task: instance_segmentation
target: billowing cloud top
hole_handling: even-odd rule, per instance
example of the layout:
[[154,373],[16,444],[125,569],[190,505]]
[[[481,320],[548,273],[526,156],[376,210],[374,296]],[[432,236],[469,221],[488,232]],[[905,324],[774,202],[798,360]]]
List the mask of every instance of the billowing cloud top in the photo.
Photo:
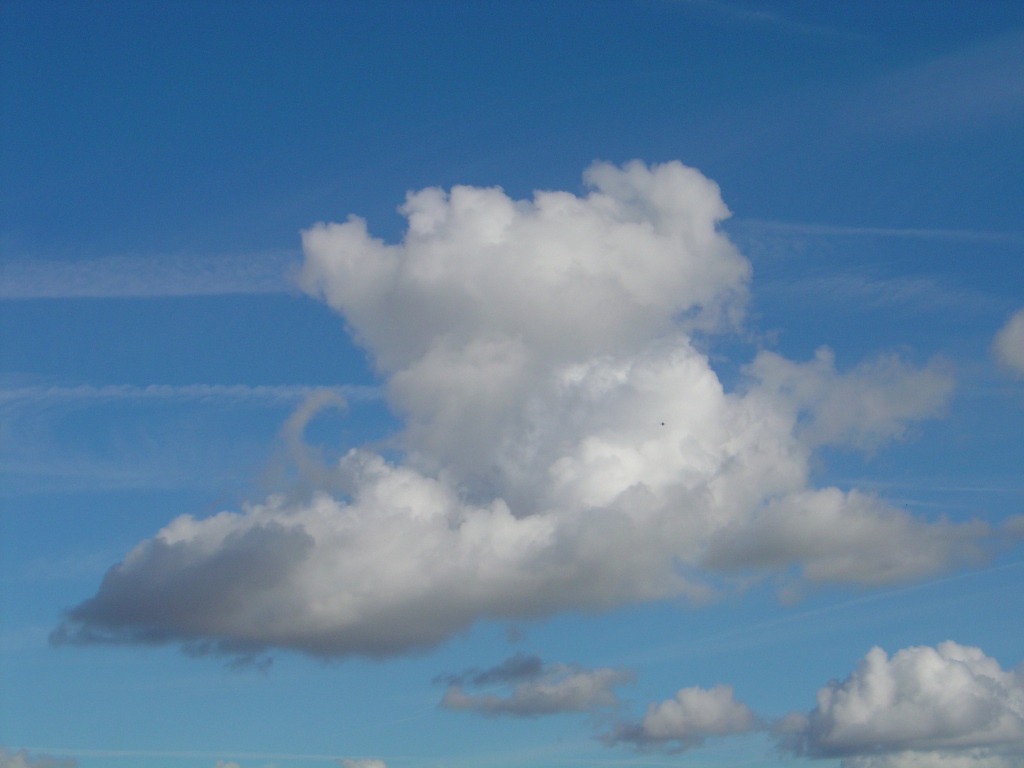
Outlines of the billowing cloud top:
[[952,381],[939,361],[918,369],[886,356],[841,374],[824,348],[812,362],[791,362],[766,351],[751,363],[742,389],[728,393],[690,336],[696,328],[726,330],[740,317],[751,267],[716,226],[728,214],[715,184],[679,162],[650,167],[634,161],[622,168],[597,163],[585,174],[591,193],[537,192],[531,200],[512,200],[497,188],[429,189],[410,194],[402,210],[410,222],[402,243],[389,245],[370,237],[362,220],[316,226],[304,233],[302,287],[340,312],[385,379],[388,403],[405,418],[404,459],[396,465],[367,449],[353,449],[334,467],[316,474],[320,491],[302,503],[274,497],[238,512],[176,519],[109,571],[95,596],[72,609],[53,637],[56,642],[180,642],[243,652],[272,644],[322,655],[387,655],[434,644],[481,618],[519,619],[679,595],[708,597],[706,571],[800,569],[809,580],[877,584],[909,579],[979,559],[994,532],[984,524],[919,519],[868,494],[808,486],[810,451],[826,443],[870,448],[901,434],[908,421],[937,414],[949,396]]
[[1019,671],[1006,671],[979,649],[947,641],[934,648],[925,646],[903,648],[891,658],[880,648],[872,648],[847,680],[831,682],[817,693],[817,706],[806,716],[791,713],[778,726],[786,749],[813,757],[842,757],[844,766],[868,768],[897,768],[928,765],[973,768],[1024,765],[1024,678]]
[[993,351],[998,361],[1009,370],[1018,375],[1024,376],[1024,309],[1020,309],[1013,315],[995,336],[993,344]]

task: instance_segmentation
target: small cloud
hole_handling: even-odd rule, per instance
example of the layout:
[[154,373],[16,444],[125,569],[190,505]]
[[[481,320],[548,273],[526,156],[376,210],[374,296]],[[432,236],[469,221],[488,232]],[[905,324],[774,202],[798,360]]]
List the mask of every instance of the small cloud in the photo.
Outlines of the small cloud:
[[[440,705],[448,709],[469,710],[488,716],[534,717],[558,713],[591,711],[616,705],[618,700],[611,688],[634,679],[632,671],[619,668],[588,668],[562,663],[543,664],[538,657],[517,654],[504,662],[484,671],[472,669],[459,674],[438,678],[449,683]],[[511,691],[504,695],[485,693],[466,693],[465,687],[513,683]]]
[[1017,376],[1024,376],[1024,309],[1020,309],[1010,317],[1006,324],[1001,328],[995,336],[992,347],[993,353],[1000,364]]
[[538,656],[517,653],[499,664],[487,669],[471,668],[455,674],[440,676],[433,682],[443,682],[451,685],[470,686],[480,686],[521,681],[538,677],[544,673],[544,663]]
[[709,689],[694,686],[680,689],[672,699],[650,704],[643,718],[636,723],[622,722],[604,739],[610,744],[628,742],[642,749],[658,748],[671,752],[681,752],[701,745],[710,737],[745,733],[760,727],[760,722],[746,704],[734,698],[732,686],[717,685]]
[[341,768],[387,768],[385,761],[375,758],[342,758],[337,761]]
[[58,758],[47,755],[39,755],[33,758],[24,748],[13,753],[4,747],[0,747],[0,768],[74,768],[78,762],[72,758]]
[[241,768],[241,766],[236,762],[231,761],[217,760],[213,768]]

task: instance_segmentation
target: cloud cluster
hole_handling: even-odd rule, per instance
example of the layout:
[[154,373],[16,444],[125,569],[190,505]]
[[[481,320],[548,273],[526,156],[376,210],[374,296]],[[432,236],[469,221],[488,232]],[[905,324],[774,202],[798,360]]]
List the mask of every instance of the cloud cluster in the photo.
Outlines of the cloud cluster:
[[[441,701],[441,706],[450,709],[474,711],[487,716],[508,715],[518,717],[532,717],[568,712],[583,712],[613,706],[619,702],[612,688],[633,679],[631,670],[611,668],[590,669],[570,664],[559,663],[545,664],[537,657],[518,654],[496,666],[485,670],[468,670],[464,673],[440,678],[449,683]],[[512,686],[504,695],[485,692],[466,693],[466,687],[479,688],[503,684]]]
[[998,361],[1009,370],[1017,375],[1024,376],[1024,309],[1020,309],[1012,316],[996,335],[993,342],[993,351]]
[[[316,226],[304,233],[303,288],[339,311],[382,375],[389,405],[404,418],[401,462],[389,462],[369,449],[355,449],[318,476],[318,491],[302,502],[282,497],[203,519],[179,517],[109,570],[96,595],[71,610],[52,638],[57,642],[179,642],[239,653],[273,645],[320,655],[389,655],[437,643],[480,619],[522,619],[674,596],[706,599],[723,572],[799,570],[807,580],[876,584],[911,579],[982,558],[991,539],[1005,534],[982,523],[956,524],[913,516],[871,495],[809,486],[810,460],[815,447],[826,444],[870,448],[902,434],[909,421],[936,415],[948,398],[952,380],[939,362],[917,369],[886,355],[843,374],[825,350],[806,363],[762,352],[747,369],[744,386],[728,393],[693,337],[696,332],[729,331],[741,315],[751,268],[716,225],[728,214],[714,182],[676,162],[650,167],[636,161],[621,168],[598,162],[585,173],[590,193],[536,192],[531,200],[512,200],[497,188],[428,189],[410,194],[403,208],[409,230],[398,245],[371,238],[362,219]],[[295,435],[311,410],[305,407],[294,419]]]
[[[839,760],[842,768],[1024,768],[1024,666],[1008,671],[978,648],[947,641],[934,646],[905,647],[890,658],[879,646],[871,649],[844,681],[832,680],[817,692],[815,708],[808,713],[792,712],[770,724],[734,696],[733,686],[718,684],[711,688],[683,687],[669,700],[651,702],[640,720],[621,720],[599,737],[610,746],[626,743],[638,749],[675,753],[702,746],[707,739],[772,729],[782,754],[813,759]],[[492,715],[538,716],[562,712],[589,711],[622,704],[610,688],[633,678],[627,669],[590,669],[564,664],[544,664],[538,657],[518,654],[489,669],[472,669],[437,679],[449,684],[441,706]],[[463,687],[512,686],[508,695],[466,694]]]
[[634,723],[620,723],[605,739],[610,744],[629,742],[642,749],[658,748],[673,752],[679,752],[702,745],[710,737],[745,733],[760,727],[758,719],[746,704],[735,699],[732,686],[717,685],[709,689],[694,686],[680,689],[672,699],[650,704],[641,720]]
[[783,747],[794,754],[818,758],[841,758],[843,768],[908,768],[927,765],[945,768],[1007,768],[1024,766],[1024,676],[1021,671],[1007,671],[979,649],[947,641],[934,648],[925,646],[904,648],[889,658],[881,648],[872,648],[847,679],[831,682],[817,692],[817,705],[807,716],[792,712],[777,725]]

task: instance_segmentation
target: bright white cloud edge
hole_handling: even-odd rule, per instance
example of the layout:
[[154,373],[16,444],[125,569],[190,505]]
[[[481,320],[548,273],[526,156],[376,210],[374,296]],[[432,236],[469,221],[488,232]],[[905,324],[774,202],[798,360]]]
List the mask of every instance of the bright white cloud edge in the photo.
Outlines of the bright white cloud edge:
[[229,652],[276,645],[319,655],[389,655],[435,644],[480,619],[523,619],[674,596],[707,599],[723,573],[798,569],[810,581],[879,584],[911,579],[983,559],[990,539],[1005,535],[978,521],[958,524],[915,517],[869,494],[808,485],[813,448],[831,443],[871,449],[902,434],[908,421],[941,414],[953,385],[941,360],[918,369],[887,355],[840,374],[827,348],[803,364],[764,351],[747,367],[744,387],[726,393],[692,334],[736,328],[744,303],[751,268],[717,226],[729,214],[714,183],[676,162],[650,167],[635,161],[620,168],[597,162],[584,175],[591,193],[536,192],[532,200],[513,201],[498,188],[427,189],[411,194],[402,208],[410,227],[399,245],[370,238],[363,220],[316,226],[304,233],[305,262],[299,284],[341,313],[386,380],[387,402],[405,419],[403,463],[390,463],[368,449],[353,450],[325,474],[321,487],[343,489],[299,503],[282,497],[201,520],[184,515],[138,546],[108,573],[96,596],[73,609],[54,635],[56,642],[184,642]]

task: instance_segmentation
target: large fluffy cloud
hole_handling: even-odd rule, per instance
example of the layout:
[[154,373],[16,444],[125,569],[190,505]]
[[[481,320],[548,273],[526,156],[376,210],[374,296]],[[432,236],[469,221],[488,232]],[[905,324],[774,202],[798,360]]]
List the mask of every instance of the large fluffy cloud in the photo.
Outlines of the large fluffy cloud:
[[[472,670],[446,678],[449,685],[441,700],[441,706],[451,709],[473,711],[489,716],[507,715],[519,717],[534,717],[559,713],[592,711],[617,704],[619,700],[612,689],[617,685],[627,682],[633,678],[633,673],[628,669],[608,668],[590,669],[576,665],[560,663],[545,664],[537,657],[517,654],[499,665],[485,670]],[[496,685],[511,686],[507,692],[495,693],[486,690],[467,692],[467,688],[488,688]]]
[[979,649],[947,641],[934,648],[925,646],[904,648],[889,658],[881,648],[872,648],[846,680],[831,682],[817,693],[817,705],[808,715],[790,714],[778,725],[784,749],[812,757],[842,758],[843,768],[907,768],[929,766],[940,768],[1018,768],[1024,765],[1024,677],[1020,671],[1007,671]]
[[650,704],[640,722],[619,724],[606,739],[609,743],[629,742],[641,748],[660,748],[676,752],[700,746],[710,737],[732,735],[748,732],[759,726],[759,721],[746,704],[734,698],[732,686],[717,685],[709,689],[694,686],[680,689],[672,699]]
[[[391,463],[369,449],[353,449],[334,467],[312,473],[320,490],[303,502],[280,498],[202,519],[184,515],[135,548],[105,576],[97,595],[72,609],[54,635],[55,641],[182,642],[244,652],[271,644],[323,655],[399,653],[438,642],[480,618],[517,619],[680,595],[707,597],[706,572],[799,570],[810,580],[875,584],[910,579],[980,558],[992,531],[982,523],[957,524],[914,517],[868,494],[808,486],[811,451],[822,444],[872,448],[902,433],[908,421],[937,413],[952,385],[940,362],[918,369],[886,355],[842,374],[824,349],[810,362],[792,362],[764,352],[748,367],[742,388],[728,393],[692,337],[696,331],[728,331],[741,315],[751,267],[716,226],[728,213],[713,182],[676,162],[650,168],[636,161],[621,168],[597,163],[585,174],[591,193],[537,192],[531,200],[512,200],[497,188],[428,189],[410,194],[402,210],[410,224],[401,244],[386,244],[369,236],[363,220],[316,226],[304,233],[305,262],[299,283],[343,315],[355,339],[365,346],[385,381],[388,402],[405,420],[402,461]],[[312,410],[305,408],[288,427],[291,442]]]
[[1018,375],[1024,376],[1024,308],[1016,312],[999,331],[996,335],[993,342],[993,351],[998,361],[1009,370]]

